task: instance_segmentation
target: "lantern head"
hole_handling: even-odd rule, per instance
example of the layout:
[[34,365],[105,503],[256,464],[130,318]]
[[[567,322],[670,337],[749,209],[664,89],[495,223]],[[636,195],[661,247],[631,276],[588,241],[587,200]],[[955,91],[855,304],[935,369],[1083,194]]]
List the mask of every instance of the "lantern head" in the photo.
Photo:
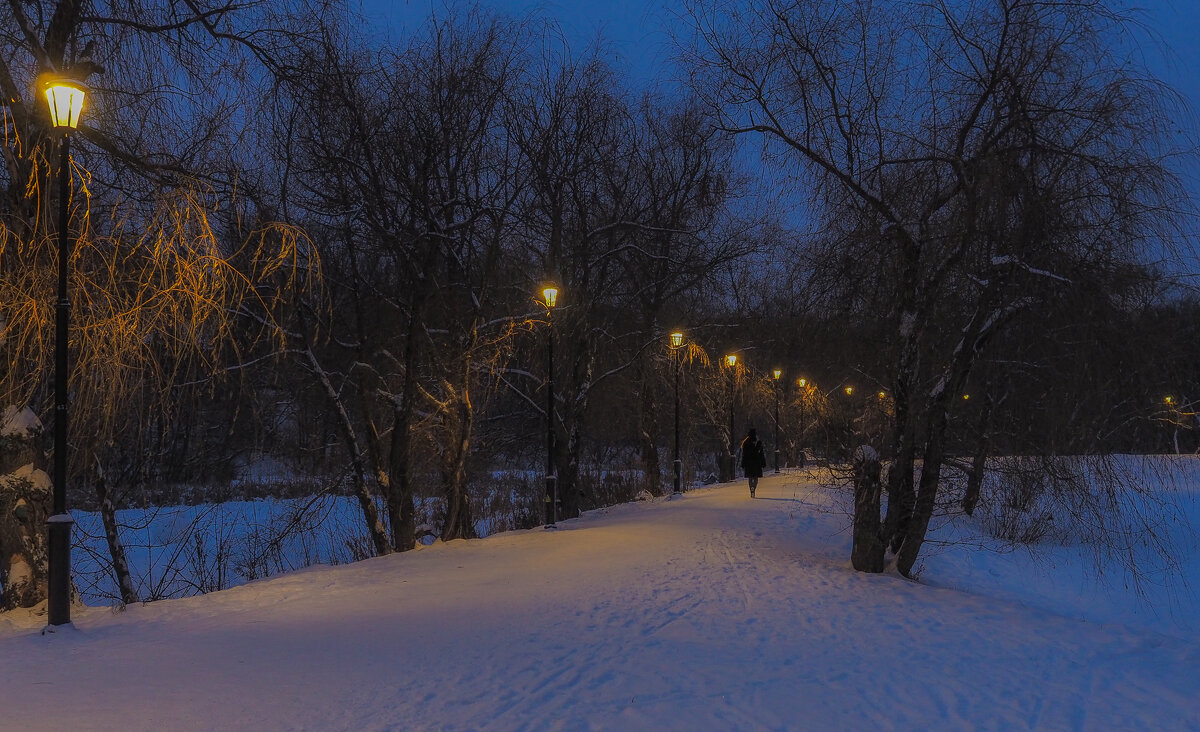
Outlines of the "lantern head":
[[78,125],[87,91],[87,87],[80,82],[59,77],[47,77],[41,84],[47,99],[52,127],[63,129],[75,129]]

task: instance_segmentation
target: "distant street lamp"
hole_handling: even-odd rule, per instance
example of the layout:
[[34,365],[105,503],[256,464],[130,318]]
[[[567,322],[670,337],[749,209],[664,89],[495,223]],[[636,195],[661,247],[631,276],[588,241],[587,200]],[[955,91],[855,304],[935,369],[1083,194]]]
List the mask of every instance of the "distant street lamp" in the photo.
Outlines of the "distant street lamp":
[[725,363],[729,370],[729,426],[727,452],[725,456],[726,466],[726,473],[725,480],[730,481],[734,479],[734,445],[735,433],[734,410],[734,393],[737,359],[737,355],[731,354],[725,357]]
[[782,370],[777,368],[773,372],[774,381],[775,403],[775,438],[774,461],[774,470],[776,474],[780,472],[779,464],[780,424],[780,391],[779,387],[782,374]]
[[799,388],[799,426],[797,439],[798,447],[798,464],[802,469],[805,465],[806,457],[804,451],[804,442],[805,430],[804,411],[808,388],[808,380],[805,378],[800,378],[796,381]]
[[554,458],[556,440],[554,424],[554,325],[552,313],[557,301],[558,285],[548,284],[543,289],[544,304],[547,310],[548,327],[547,332],[547,455],[546,477],[546,528],[556,528],[558,503],[557,480]]
[[84,85],[76,81],[52,77],[43,83],[49,109],[51,126],[63,132],[60,147],[59,182],[59,239],[55,350],[55,399],[52,515],[48,519],[48,625],[53,626],[70,624],[70,544],[73,521],[66,505],[68,391],[68,344],[69,302],[67,290],[68,262],[72,247],[69,231],[69,214],[70,182],[69,171],[71,131],[77,128],[87,90]]
[[679,390],[682,359],[679,354],[684,342],[684,334],[680,331],[675,331],[670,334],[671,357],[674,368],[674,426],[673,495],[680,495],[681,489],[680,425],[680,399]]

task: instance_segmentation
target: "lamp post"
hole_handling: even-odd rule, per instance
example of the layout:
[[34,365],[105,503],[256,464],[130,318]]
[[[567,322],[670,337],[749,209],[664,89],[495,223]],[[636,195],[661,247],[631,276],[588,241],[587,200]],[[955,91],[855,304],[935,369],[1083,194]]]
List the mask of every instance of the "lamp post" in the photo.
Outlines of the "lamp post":
[[1174,397],[1169,395],[1164,397],[1163,401],[1168,411],[1167,416],[1167,424],[1172,427],[1171,441],[1175,454],[1179,454],[1178,427],[1178,421],[1176,413],[1177,406]]
[[59,193],[59,239],[55,350],[55,399],[52,515],[48,519],[48,626],[70,624],[70,548],[72,520],[66,505],[67,446],[68,350],[69,301],[67,291],[68,261],[72,246],[69,234],[69,188],[70,132],[77,127],[87,89],[82,83],[54,77],[45,81],[43,87],[47,99],[52,127],[63,132],[60,147]]
[[548,329],[547,338],[547,445],[546,482],[546,528],[556,528],[558,496],[557,489],[557,478],[554,460],[555,446],[554,409],[554,327],[552,312],[557,303],[558,287],[553,284],[548,284],[543,289],[544,304],[547,310]]
[[734,408],[734,392],[737,356],[729,353],[725,358],[725,363],[729,370],[729,426],[727,452],[725,457],[726,465],[726,482],[734,479],[734,441],[735,437]]
[[774,461],[774,472],[779,474],[780,470],[779,465],[780,423],[780,391],[779,387],[782,374],[782,370],[777,368],[773,370],[775,399],[775,438]]
[[798,449],[798,464],[801,468],[805,467],[806,458],[803,445],[805,432],[804,411],[808,383],[807,379],[802,377],[797,380],[797,384],[799,388],[799,425],[797,441]]
[[681,491],[680,425],[680,398],[679,393],[681,364],[682,360],[679,355],[679,349],[683,346],[684,334],[680,331],[676,331],[669,334],[671,353],[674,369],[674,424],[673,495],[679,495]]

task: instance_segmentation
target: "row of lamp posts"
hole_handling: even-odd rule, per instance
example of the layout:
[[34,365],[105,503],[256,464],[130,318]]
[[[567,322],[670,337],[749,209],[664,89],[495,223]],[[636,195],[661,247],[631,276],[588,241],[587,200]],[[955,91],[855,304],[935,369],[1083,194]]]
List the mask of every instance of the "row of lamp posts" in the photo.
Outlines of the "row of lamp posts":
[[[556,436],[554,421],[554,330],[553,311],[557,304],[559,291],[557,284],[550,283],[542,288],[543,304],[547,312],[547,445],[545,481],[545,527],[556,528],[559,501],[555,460]],[[680,495],[682,488],[682,468],[680,436],[680,386],[685,335],[681,330],[675,330],[668,335],[673,372],[674,420],[672,495]],[[729,427],[726,460],[727,470],[731,478],[735,436],[734,393],[738,357],[735,353],[725,356],[725,363],[729,370]],[[779,368],[773,370],[775,398],[774,470],[779,473],[779,449],[780,395],[778,385],[783,373]],[[801,387],[805,386],[806,380],[798,380]]]

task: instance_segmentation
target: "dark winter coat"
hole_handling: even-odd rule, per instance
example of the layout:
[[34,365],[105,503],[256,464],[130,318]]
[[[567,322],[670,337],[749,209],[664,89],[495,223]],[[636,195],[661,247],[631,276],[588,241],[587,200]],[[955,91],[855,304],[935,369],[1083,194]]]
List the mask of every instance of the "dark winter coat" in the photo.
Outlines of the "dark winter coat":
[[766,462],[765,449],[761,440],[747,436],[741,444],[741,464],[745,477],[762,477]]

